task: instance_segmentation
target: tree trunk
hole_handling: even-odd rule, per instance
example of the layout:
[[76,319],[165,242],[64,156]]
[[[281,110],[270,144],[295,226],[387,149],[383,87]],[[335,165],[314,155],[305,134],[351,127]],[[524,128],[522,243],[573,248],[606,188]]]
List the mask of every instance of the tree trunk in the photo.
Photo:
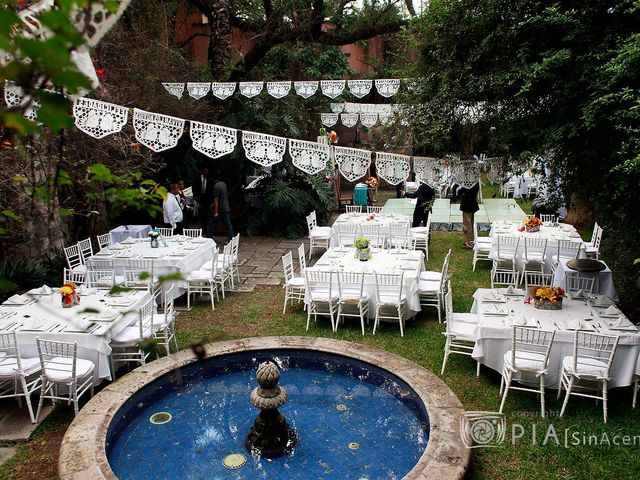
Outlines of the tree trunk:
[[211,33],[208,51],[209,68],[214,78],[219,79],[221,78],[225,68],[229,61],[231,53],[231,35],[230,12],[230,0],[211,0],[211,13],[212,11],[210,30]]

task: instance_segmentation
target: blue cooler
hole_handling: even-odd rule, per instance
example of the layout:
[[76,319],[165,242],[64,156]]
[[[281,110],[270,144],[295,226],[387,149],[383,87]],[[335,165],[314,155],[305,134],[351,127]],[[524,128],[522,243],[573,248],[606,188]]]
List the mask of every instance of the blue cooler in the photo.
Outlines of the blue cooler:
[[354,205],[368,206],[368,187],[363,184],[359,184],[354,187]]

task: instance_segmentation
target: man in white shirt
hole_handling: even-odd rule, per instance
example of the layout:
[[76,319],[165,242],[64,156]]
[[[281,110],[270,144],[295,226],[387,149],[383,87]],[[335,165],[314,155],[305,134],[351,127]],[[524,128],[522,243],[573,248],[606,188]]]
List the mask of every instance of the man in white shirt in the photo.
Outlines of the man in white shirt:
[[170,184],[168,192],[163,205],[164,222],[170,227],[174,228],[174,234],[182,234],[183,211],[182,210],[180,200],[178,196],[179,191],[176,182]]

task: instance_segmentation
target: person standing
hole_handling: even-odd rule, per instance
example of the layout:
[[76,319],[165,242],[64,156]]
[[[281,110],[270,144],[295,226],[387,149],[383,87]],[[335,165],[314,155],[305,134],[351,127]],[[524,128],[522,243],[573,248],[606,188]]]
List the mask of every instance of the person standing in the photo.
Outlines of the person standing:
[[474,215],[479,209],[477,198],[480,186],[479,182],[476,182],[471,188],[459,187],[458,190],[458,195],[460,199],[460,209],[463,213],[463,228],[464,244],[465,248],[473,249],[474,234],[473,230],[474,226]]
[[435,194],[434,189],[426,183],[422,182],[416,192],[412,193],[406,193],[405,198],[416,198],[417,200],[413,215],[412,228],[419,227],[423,222],[426,227],[433,203]]
[[181,179],[176,182],[178,189],[178,198],[180,202],[183,213],[183,227],[188,228],[190,223],[194,217],[194,206],[193,197],[188,197],[184,194],[185,186],[184,180]]
[[211,219],[213,198],[213,183],[209,175],[209,170],[206,166],[201,169],[200,173],[194,180],[192,190],[195,198],[198,203],[198,215],[200,219],[203,232],[203,234],[208,235],[209,224]]
[[181,206],[177,184],[174,182],[169,185],[169,190],[163,203],[163,209],[164,221],[166,224],[174,229],[174,235],[182,234],[183,211]]
[[230,218],[230,211],[228,197],[227,186],[225,182],[221,180],[221,176],[220,171],[216,171],[213,189],[212,218],[208,225],[208,232],[212,238],[215,232],[218,220],[222,220],[225,226],[227,237],[229,241],[233,238],[233,230]]

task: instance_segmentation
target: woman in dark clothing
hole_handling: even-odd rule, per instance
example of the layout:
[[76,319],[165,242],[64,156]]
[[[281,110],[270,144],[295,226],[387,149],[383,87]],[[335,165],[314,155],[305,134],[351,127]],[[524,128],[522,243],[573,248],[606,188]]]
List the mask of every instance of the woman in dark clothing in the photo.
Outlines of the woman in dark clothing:
[[434,189],[425,183],[421,183],[417,191],[411,194],[409,193],[405,194],[405,198],[417,198],[416,206],[414,210],[412,228],[419,227],[422,222],[426,226],[434,201],[434,197],[435,193]]
[[474,234],[473,230],[474,220],[474,215],[479,209],[477,198],[479,191],[479,182],[477,182],[470,188],[461,187],[458,191],[461,200],[460,205],[460,209],[463,213],[463,226],[464,246],[467,248],[473,248]]

